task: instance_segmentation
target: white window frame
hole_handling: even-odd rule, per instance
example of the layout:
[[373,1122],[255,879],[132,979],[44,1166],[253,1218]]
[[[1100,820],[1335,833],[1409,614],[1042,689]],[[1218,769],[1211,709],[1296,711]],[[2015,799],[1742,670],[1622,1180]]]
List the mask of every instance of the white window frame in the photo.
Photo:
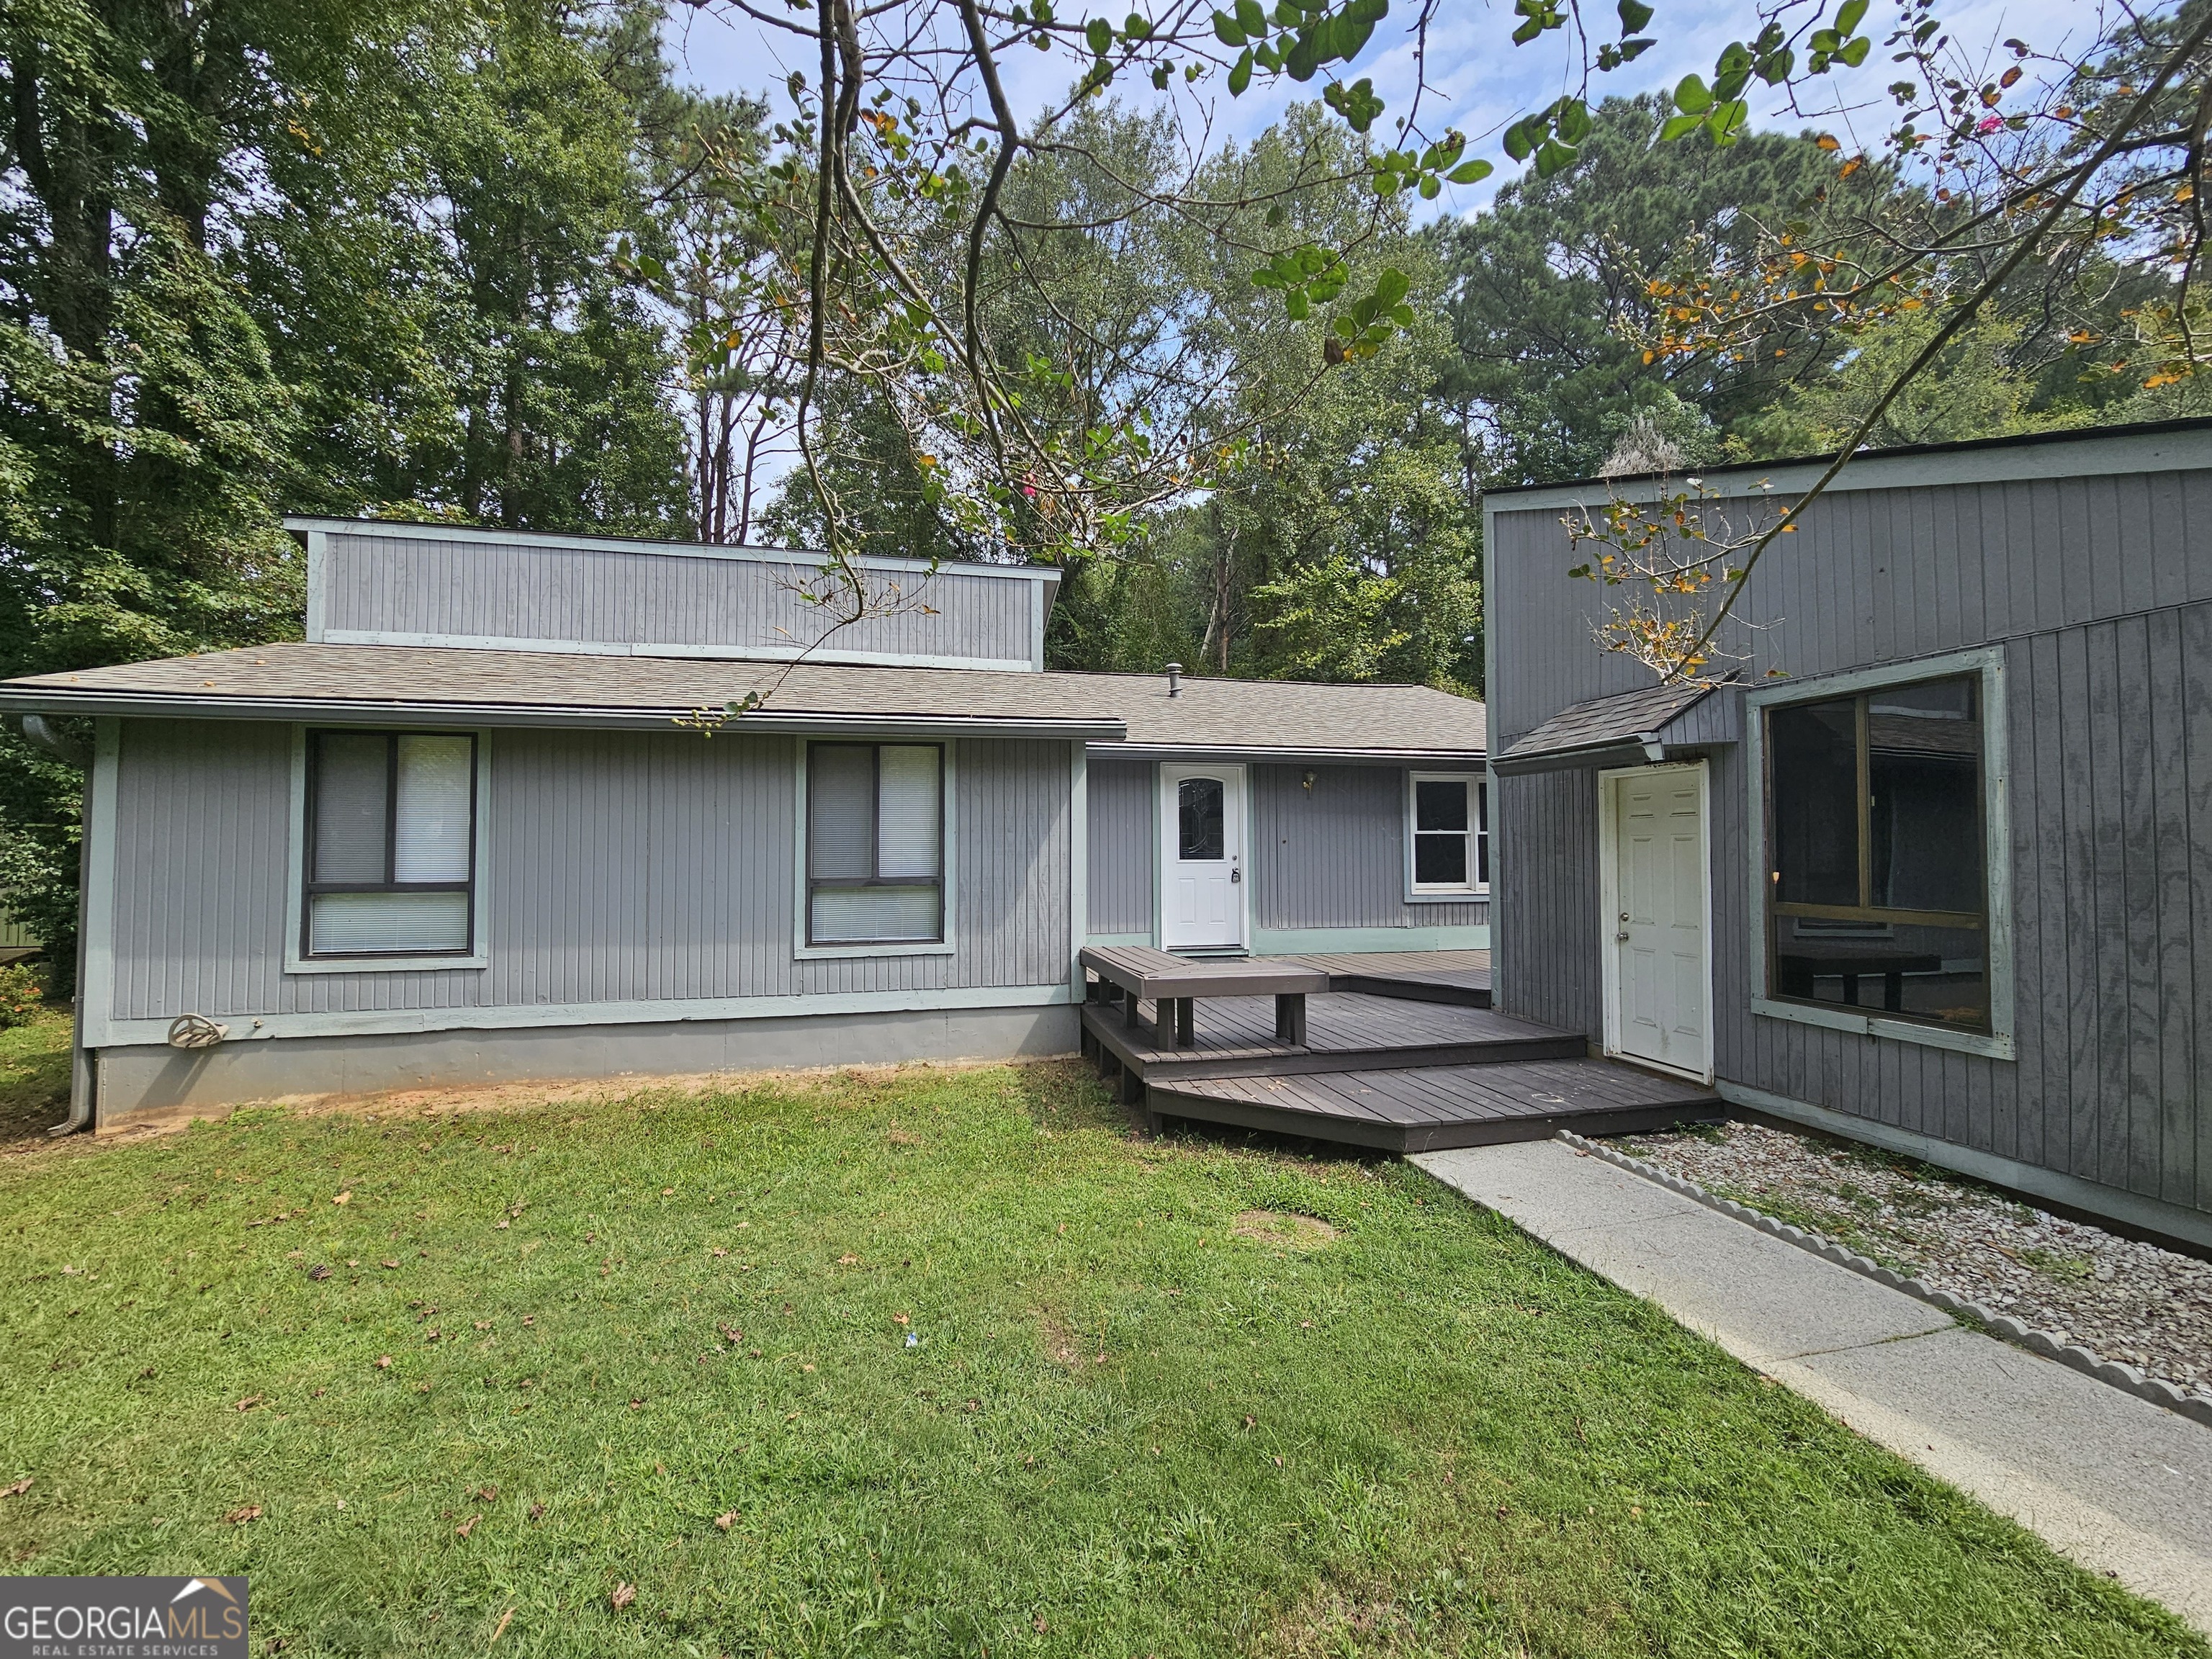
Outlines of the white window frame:
[[[1487,774],[1481,771],[1407,771],[1403,799],[1403,860],[1405,897],[1407,903],[1462,902],[1489,896],[1490,883],[1477,878],[1477,872],[1486,867],[1490,836],[1487,811]],[[1469,788],[1468,880],[1458,884],[1420,884],[1415,880],[1418,784],[1425,781],[1456,781]]]
[[[1745,745],[1748,795],[1747,823],[1751,1009],[1757,1015],[2005,1060],[2016,1058],[2006,674],[2003,647],[1991,646],[1831,675],[1812,677],[1750,691],[1746,696]],[[1963,1031],[1854,1010],[1777,999],[1769,981],[1766,792],[1764,716],[1767,708],[1972,674],[1980,679],[1984,778],[1984,870],[1987,884],[1986,942],[1990,1019],[1989,1033]]]
[[383,721],[362,730],[420,732],[428,735],[474,737],[476,758],[474,846],[471,899],[472,951],[467,955],[307,957],[303,954],[306,884],[307,742],[309,732],[347,729],[328,722],[293,725],[283,971],[289,975],[400,972],[488,968],[491,735],[487,729],[398,726]]
[[881,745],[908,742],[940,745],[943,752],[941,871],[944,939],[935,941],[864,941],[824,945],[811,945],[808,935],[808,799],[809,756],[815,739],[802,738],[796,744],[795,817],[793,850],[793,954],[799,960],[953,955],[956,951],[957,803],[956,786],[957,744],[954,738],[918,734],[908,739],[891,736],[818,739],[826,745],[860,742]]

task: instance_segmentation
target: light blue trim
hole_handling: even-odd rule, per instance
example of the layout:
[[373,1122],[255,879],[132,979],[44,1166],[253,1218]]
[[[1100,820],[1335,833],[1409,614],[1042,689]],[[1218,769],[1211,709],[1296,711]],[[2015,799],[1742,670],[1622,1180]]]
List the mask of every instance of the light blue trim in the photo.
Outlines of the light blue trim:
[[1251,950],[1254,955],[1410,951],[1490,948],[1491,928],[1486,925],[1356,928],[1259,929],[1255,932]]
[[[114,908],[117,872],[120,720],[106,717],[96,721],[90,808],[87,823],[86,868],[88,878],[86,894],[76,1039],[80,1048],[88,1052],[100,1047],[114,1007]],[[73,1066],[72,1120],[81,1106],[89,1114],[97,1110],[96,1090],[92,1086],[90,1068]],[[78,1073],[82,1073],[89,1098],[79,1102],[74,1097]]]
[[[1748,792],[1747,840],[1749,851],[1750,1009],[1756,1015],[2008,1060],[2016,1059],[2008,792],[2008,714],[2004,647],[1990,646],[1759,688],[1745,695],[1745,741]],[[1987,1036],[1833,1007],[1776,1000],[1767,981],[1767,860],[1765,848],[1764,712],[1765,708],[1966,673],[1981,676],[1984,786],[1984,867],[1988,887],[1988,953],[1992,1031]]]
[[[470,956],[365,957],[307,958],[299,953],[304,925],[304,888],[306,723],[293,726],[288,824],[286,911],[283,972],[291,975],[483,969],[489,966],[489,866],[491,805],[490,739],[488,730],[471,729],[476,740],[475,840],[471,933],[477,948]],[[439,735],[457,735],[453,729],[440,728]],[[416,730],[401,721],[393,729]]]
[[1044,668],[1044,640],[1046,619],[1046,588],[1042,583],[1036,583],[1031,587],[1031,660],[1029,665],[1032,672],[1042,672]]
[[796,820],[793,875],[794,885],[793,955],[797,961],[955,955],[957,782],[955,740],[948,738],[930,740],[941,744],[943,757],[940,801],[942,843],[940,849],[941,917],[945,937],[942,940],[909,943],[873,942],[817,946],[808,944],[809,896],[807,891],[807,756],[812,739],[802,739],[796,746]]
[[817,647],[606,641],[501,635],[471,635],[431,632],[338,629],[324,630],[319,642],[343,645],[430,647],[592,656],[741,661],[793,661],[802,659],[818,664],[944,668],[1015,672],[1034,672],[1030,659],[930,653],[878,652]]
[[1486,770],[1437,770],[1407,769],[1401,796],[1401,837],[1403,902],[1408,905],[1425,903],[1464,903],[1489,898],[1489,884],[1469,884],[1456,888],[1417,888],[1414,882],[1415,787],[1421,781],[1460,781],[1484,792],[1484,799],[1471,815],[1469,852],[1471,871],[1486,859],[1489,849],[1487,778]]
[[[820,569],[830,563],[830,556],[819,550],[726,544],[714,544],[508,530],[495,526],[459,526],[402,520],[338,519],[307,515],[287,515],[282,521],[287,530],[355,536],[538,547],[556,550],[600,550],[659,556],[692,557],[737,562],[801,565]],[[1058,567],[1040,565],[1000,565],[980,561],[937,561],[872,555],[851,555],[848,562],[858,568],[1059,583],[1063,574]]]
[[1154,943],[1155,935],[1149,932],[1091,934],[1085,939],[1085,945],[1098,947],[1133,946],[1151,947]]
[[1723,1079],[1714,1087],[1729,1103],[1800,1123],[1827,1133],[1882,1147],[1996,1185],[2191,1242],[2201,1247],[2212,1247],[2212,1215],[2094,1182]]
[[1078,999],[1083,994],[1086,976],[1079,955],[1085,941],[1088,922],[1087,860],[1088,856],[1087,751],[1084,744],[1070,744],[1070,867],[1069,871],[1071,947],[1070,986]]
[[[307,1036],[359,1036],[801,1017],[818,1015],[1056,1006],[1075,1000],[1067,983],[1041,986],[965,988],[647,1001],[261,1015],[210,1011],[229,1025],[228,1042]],[[167,1019],[106,1020],[91,1046],[159,1043],[166,1041]]]

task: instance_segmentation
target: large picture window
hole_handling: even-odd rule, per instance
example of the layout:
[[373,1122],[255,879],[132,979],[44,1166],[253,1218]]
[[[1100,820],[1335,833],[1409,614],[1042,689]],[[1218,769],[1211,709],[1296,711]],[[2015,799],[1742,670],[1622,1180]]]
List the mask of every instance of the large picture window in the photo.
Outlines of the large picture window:
[[1765,710],[1769,984],[1778,1000],[1855,1007],[1978,1033],[1990,1030],[1990,906],[1984,813],[1985,754],[1980,677],[1966,674],[1813,701],[1770,705]]
[[806,802],[807,941],[811,946],[879,943],[925,944],[944,940],[944,750],[942,745],[819,743],[809,746]]
[[1486,789],[1481,777],[1469,775],[1415,775],[1409,776],[1408,858],[1411,890],[1417,895],[1479,894],[1486,891],[1489,884]]
[[467,734],[323,731],[308,732],[301,954],[308,958],[446,956],[467,957],[473,951],[477,787],[476,738]]

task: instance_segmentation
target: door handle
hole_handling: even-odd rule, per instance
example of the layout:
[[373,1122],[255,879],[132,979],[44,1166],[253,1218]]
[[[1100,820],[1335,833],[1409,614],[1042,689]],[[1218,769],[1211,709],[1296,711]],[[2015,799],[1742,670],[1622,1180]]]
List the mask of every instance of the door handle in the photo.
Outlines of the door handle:
[[1231,878],[1232,884],[1241,883],[1241,867],[1233,860]]
[[1615,933],[1616,942],[1627,942],[1630,939],[1630,933],[1626,931],[1621,931]]

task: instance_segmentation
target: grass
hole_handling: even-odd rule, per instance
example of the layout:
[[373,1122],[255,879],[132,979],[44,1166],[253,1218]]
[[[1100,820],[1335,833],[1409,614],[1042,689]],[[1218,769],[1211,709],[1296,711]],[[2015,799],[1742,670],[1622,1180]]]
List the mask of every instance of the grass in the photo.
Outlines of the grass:
[[17,1572],[246,1572],[259,1651],[307,1655],[2207,1655],[2178,1623],[1868,1443],[1407,1166],[1131,1135],[1094,1086],[1071,1067],[910,1073],[715,1095],[526,1103],[495,1112],[256,1113],[131,1144],[44,1146],[1,1161],[0,1486],[2,1553]]

